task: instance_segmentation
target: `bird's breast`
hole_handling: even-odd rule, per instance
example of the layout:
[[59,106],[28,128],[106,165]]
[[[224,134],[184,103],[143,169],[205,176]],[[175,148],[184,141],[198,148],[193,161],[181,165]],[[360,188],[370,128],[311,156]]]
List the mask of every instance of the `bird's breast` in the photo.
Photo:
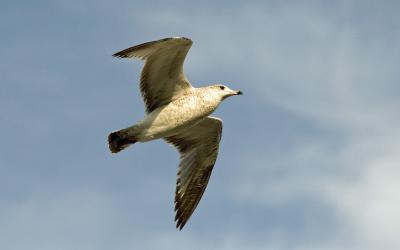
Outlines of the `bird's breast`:
[[195,95],[185,96],[173,101],[167,105],[159,108],[150,113],[143,122],[149,126],[145,133],[150,137],[155,139],[175,134],[181,130],[192,126],[196,124],[204,118],[211,114],[215,110],[218,105],[213,103],[213,102]]

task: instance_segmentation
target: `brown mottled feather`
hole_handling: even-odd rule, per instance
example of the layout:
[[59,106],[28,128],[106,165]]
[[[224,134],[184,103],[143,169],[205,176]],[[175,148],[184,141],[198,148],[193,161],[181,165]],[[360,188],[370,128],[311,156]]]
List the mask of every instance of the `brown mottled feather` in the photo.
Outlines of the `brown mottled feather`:
[[167,38],[159,40],[145,43],[126,49],[114,54],[115,57],[126,58],[135,57],[146,61],[141,74],[140,88],[146,107],[147,114],[157,108],[165,105],[177,98],[187,89],[192,87],[186,78],[183,71],[183,64],[186,56],[192,44],[191,40],[187,38]]
[[181,160],[179,166],[176,186],[175,205],[177,228],[182,229],[187,222],[197,206],[205,190],[212,172],[213,167],[217,157],[222,130],[222,122],[219,118],[207,117],[202,121],[184,132],[177,135],[165,138],[166,141],[172,144],[177,148],[181,155]]

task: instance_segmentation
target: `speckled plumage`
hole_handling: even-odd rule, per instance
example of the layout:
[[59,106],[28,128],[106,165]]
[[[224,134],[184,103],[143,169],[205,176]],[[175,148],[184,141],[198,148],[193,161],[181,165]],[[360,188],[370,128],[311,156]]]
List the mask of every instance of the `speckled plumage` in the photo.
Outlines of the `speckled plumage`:
[[137,142],[144,142],[162,138],[176,147],[181,155],[181,160],[179,165],[175,201],[176,220],[178,229],[182,229],[192,214],[201,198],[206,187],[216,160],[222,131],[222,120],[209,116],[226,97],[241,94],[241,91],[234,91],[223,85],[215,85],[199,88],[194,88],[187,79],[183,72],[183,62],[192,44],[191,39],[178,37],[163,39],[138,45],[117,53],[113,56],[124,58],[135,57],[146,61],[141,75],[140,88],[146,107],[147,114],[143,120],[130,127],[109,134],[109,144],[111,152],[116,153]]

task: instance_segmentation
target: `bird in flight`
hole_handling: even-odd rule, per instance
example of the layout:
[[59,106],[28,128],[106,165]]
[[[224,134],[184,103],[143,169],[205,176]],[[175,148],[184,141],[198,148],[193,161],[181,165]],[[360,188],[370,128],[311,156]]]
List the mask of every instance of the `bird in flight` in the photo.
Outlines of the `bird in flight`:
[[112,153],[117,153],[131,145],[137,142],[145,142],[158,139],[162,139],[176,147],[180,154],[180,162],[177,175],[175,199],[176,226],[180,231],[187,222],[201,199],[209,180],[213,168],[217,158],[222,129],[222,119],[209,116],[225,98],[236,95],[241,95],[242,91],[235,91],[221,84],[198,88],[192,86],[183,71],[183,64],[186,56],[192,44],[192,40],[182,37],[173,37],[145,43],[128,48],[112,55],[121,58],[137,58],[145,61],[140,78],[140,89],[146,108],[146,115],[143,120],[127,128],[112,132],[108,137],[109,147]]

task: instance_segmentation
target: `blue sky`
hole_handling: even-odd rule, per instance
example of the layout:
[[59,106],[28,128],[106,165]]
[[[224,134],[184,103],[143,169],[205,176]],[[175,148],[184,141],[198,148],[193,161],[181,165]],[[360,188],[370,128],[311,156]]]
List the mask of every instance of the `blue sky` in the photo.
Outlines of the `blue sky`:
[[[400,225],[400,167],[400,128],[399,101],[400,30],[399,3],[395,1],[234,1],[146,1],[1,1],[0,6],[0,55],[0,119],[1,123],[0,168],[0,248],[12,250],[81,249],[312,249],[398,249]],[[225,121],[219,157],[206,192],[190,221],[180,233],[174,226],[173,200],[178,153],[162,141],[136,145],[115,156],[109,153],[106,141],[109,132],[133,124],[144,116],[144,108],[137,85],[143,62],[111,58],[113,53],[138,43],[171,36],[186,36],[195,41],[185,63],[185,71],[194,86],[222,83],[244,92],[243,96],[227,99],[214,114]]]

